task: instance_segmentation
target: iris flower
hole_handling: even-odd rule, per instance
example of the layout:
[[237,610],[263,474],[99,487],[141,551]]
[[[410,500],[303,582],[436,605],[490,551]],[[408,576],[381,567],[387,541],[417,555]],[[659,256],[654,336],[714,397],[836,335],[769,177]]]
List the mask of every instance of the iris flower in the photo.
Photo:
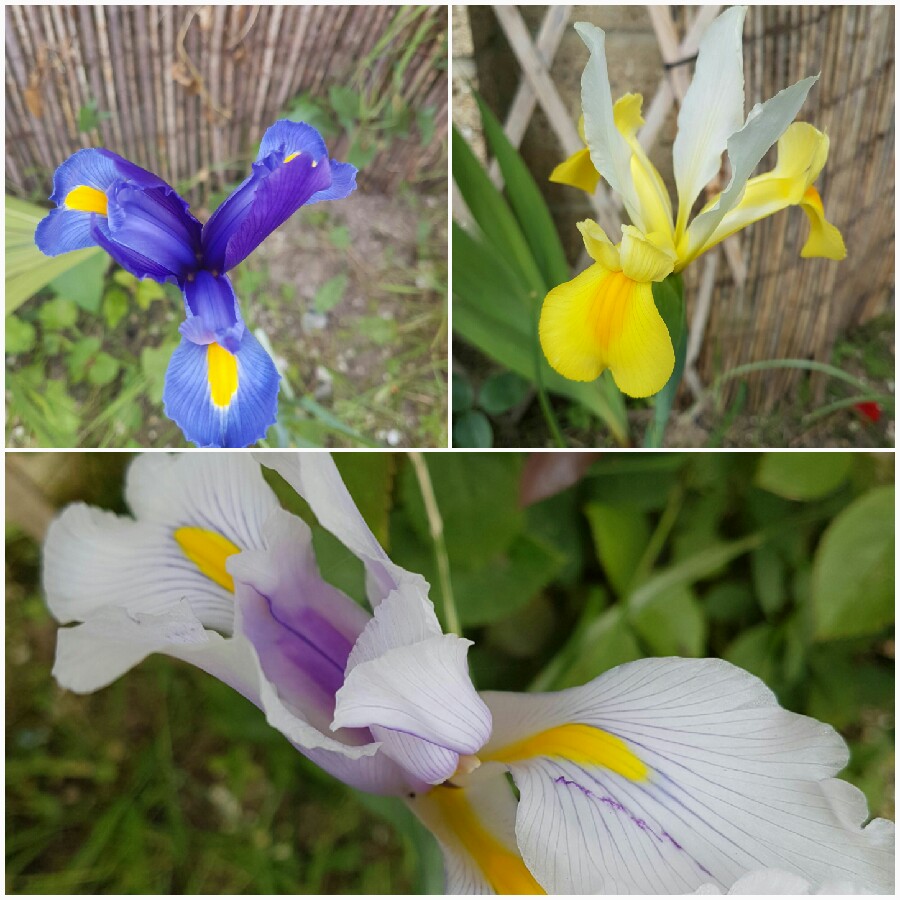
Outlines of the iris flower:
[[202,447],[242,447],[261,439],[276,419],[279,376],[270,357],[246,326],[228,273],[303,205],[344,198],[355,189],[356,168],[330,159],[322,137],[311,125],[280,119],[264,133],[251,173],[202,225],[191,213],[186,202],[162,179],[104,148],[77,151],[56,170],[51,199],[57,205],[38,226],[34,237],[41,252],[51,256],[91,246],[101,246],[117,263],[137,278],[176,283],[184,295],[185,318],[179,329],[182,337],[167,369],[163,398],[166,414],[180,426],[188,440]]
[[76,624],[59,630],[54,676],[67,689],[89,693],[112,682],[151,653],[163,653],[196,665],[240,691],[304,755],[355,789],[402,798],[436,837],[443,852],[448,893],[725,893],[757,870],[774,869],[796,882],[851,883],[868,892],[890,892],[893,873],[893,824],[881,819],[868,823],[863,793],[833,776],[848,762],[847,746],[831,727],[780,708],[773,694],[755,677],[719,659],[648,658],[617,667],[584,686],[544,695],[475,691],[467,667],[468,640],[441,631],[424,579],[392,563],[366,525],[327,454],[264,454],[257,461],[279,473],[306,501],[319,522],[364,563],[370,612],[324,580],[317,566],[309,526],[281,508],[253,458],[243,454],[139,456],[127,473],[126,498],[135,518],[121,517],[80,504],[67,508],[48,530],[42,574],[49,607],[59,622]]
[[[562,375],[576,381],[592,381],[609,367],[618,387],[628,395],[645,398],[662,390],[674,370],[675,356],[669,332],[653,301],[652,284],[680,271],[693,260],[745,226],[792,205],[799,205],[809,220],[811,230],[800,256],[842,260],[847,253],[840,232],[826,220],[821,198],[813,185],[826,163],[830,139],[807,123],[792,123],[818,76],[805,78],[744,115],[744,86],[741,38],[745,7],[728,9],[710,24],[700,43],[695,74],[680,109],[672,157],[679,205],[674,210],[665,184],[638,141],[643,97],[627,93],[613,105],[607,69],[604,31],[584,22],[574,26],[591,53],[582,77],[582,136],[587,146],[556,168],[550,179],[593,192],[600,175],[621,198],[632,224],[623,226],[621,241],[615,245],[596,222],[587,220],[578,224],[593,265],[569,282],[554,288],[544,300],[539,329],[541,344],[550,364]],[[719,173],[723,152],[727,152],[731,173],[727,186],[691,215],[704,187]],[[778,157],[774,170],[755,177],[750,175],[776,141]]]

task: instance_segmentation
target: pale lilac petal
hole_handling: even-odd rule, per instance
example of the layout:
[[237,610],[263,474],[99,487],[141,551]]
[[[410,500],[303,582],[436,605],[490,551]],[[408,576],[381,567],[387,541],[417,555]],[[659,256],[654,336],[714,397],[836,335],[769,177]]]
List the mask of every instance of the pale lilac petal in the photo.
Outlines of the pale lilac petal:
[[274,453],[262,452],[254,455],[258,462],[278,472],[308,503],[320,524],[334,535],[364,563],[367,571],[368,595],[374,607],[390,592],[406,582],[415,585],[423,596],[427,596],[427,584],[421,576],[412,574],[392,563],[366,524],[345,486],[331,457],[324,453]]
[[374,724],[370,729],[373,738],[381,744],[381,752],[388,756],[420,782],[422,787],[443,783],[456,772],[459,762],[459,754],[446,748],[405,732],[391,730]]
[[494,716],[494,733],[482,756],[487,757],[524,738],[566,723],[589,724],[619,739],[648,769],[646,777],[633,780],[598,763],[555,756],[516,761],[509,765],[521,793],[517,831],[525,862],[548,891],[567,893],[686,893],[710,883],[726,889],[749,871],[775,867],[818,883],[826,880],[852,882],[871,892],[890,892],[893,881],[893,824],[882,819],[861,827],[868,816],[864,796],[850,784],[832,778],[847,763],[847,747],[831,727],[781,709],[771,691],[760,680],[721,660],[647,659],[620,666],[583,687],[543,695],[484,694]]

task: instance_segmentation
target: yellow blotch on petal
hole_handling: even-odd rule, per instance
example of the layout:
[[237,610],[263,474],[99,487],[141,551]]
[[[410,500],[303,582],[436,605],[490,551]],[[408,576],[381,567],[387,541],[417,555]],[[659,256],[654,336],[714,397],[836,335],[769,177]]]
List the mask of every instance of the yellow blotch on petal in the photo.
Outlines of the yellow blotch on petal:
[[577,152],[555,167],[549,177],[549,181],[575,187],[589,194],[594,194],[601,177],[593,165],[588,147]]
[[542,894],[546,893],[527,868],[518,853],[508,848],[485,827],[467,797],[464,789],[447,786],[439,786],[430,792],[422,801],[434,803],[443,825],[451,830],[465,851],[474,861],[496,894]]
[[838,261],[844,259],[847,254],[845,243],[839,230],[826,220],[822,201],[815,187],[810,186],[806,191],[800,204],[810,223],[810,234],[801,252],[801,257],[807,258],[814,257],[822,257]]
[[74,210],[100,214],[106,216],[108,207],[106,194],[102,191],[89,186],[78,186],[68,193],[64,201],[65,207]]
[[238,370],[236,356],[215,342],[208,345],[207,354],[207,375],[211,398],[214,405],[220,408],[227,408],[238,387]]
[[483,762],[497,762],[509,764],[539,757],[564,759],[579,764],[605,768],[633,781],[642,781],[647,779],[649,772],[647,765],[619,738],[595,727],[582,724],[567,724],[546,730],[482,756]]
[[181,527],[174,532],[174,537],[185,556],[206,576],[230,592],[234,592],[234,582],[224,566],[228,557],[241,552],[238,547],[218,533],[198,527]]
[[577,381],[593,381],[608,367],[619,389],[633,398],[651,396],[663,388],[674,370],[675,359],[673,346],[665,324],[654,303],[651,284],[634,281],[622,272],[611,271],[599,263],[590,267],[572,280],[553,289],[545,298],[539,324],[539,335],[542,348],[551,366],[564,377]]

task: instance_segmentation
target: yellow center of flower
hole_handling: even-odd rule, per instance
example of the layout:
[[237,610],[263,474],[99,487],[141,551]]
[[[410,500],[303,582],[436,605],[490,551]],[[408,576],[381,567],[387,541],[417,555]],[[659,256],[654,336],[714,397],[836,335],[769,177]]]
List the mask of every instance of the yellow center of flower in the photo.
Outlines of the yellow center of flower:
[[439,786],[429,793],[429,799],[436,803],[444,822],[453,831],[465,850],[475,861],[485,878],[497,894],[545,894],[518,854],[509,849],[485,828],[462,789]]
[[220,408],[227,408],[238,387],[238,370],[236,356],[215,342],[208,345],[207,355],[208,369],[207,374],[211,397],[213,404]]
[[234,590],[233,580],[225,568],[225,561],[231,556],[240,552],[239,548],[230,541],[217,533],[203,528],[185,526],[174,531],[174,538],[185,555],[206,576],[230,592]]
[[68,193],[63,203],[68,208],[74,210],[107,215],[107,198],[105,192],[89,186],[78,186]]
[[[302,154],[299,152],[294,152],[285,157],[284,163],[288,163]],[[317,167],[318,162],[314,159],[311,163],[311,168]]]
[[537,757],[557,757],[579,764],[583,764],[605,768],[633,781],[644,781],[648,776],[649,770],[645,763],[632,752],[623,740],[595,727],[582,724],[566,724],[537,733],[487,754],[480,755],[483,762],[494,761],[508,764]]

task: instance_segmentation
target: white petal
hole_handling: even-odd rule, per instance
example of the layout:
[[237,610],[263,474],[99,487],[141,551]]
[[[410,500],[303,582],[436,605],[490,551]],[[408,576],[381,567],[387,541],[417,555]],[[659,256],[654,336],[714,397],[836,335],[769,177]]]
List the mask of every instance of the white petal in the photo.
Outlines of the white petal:
[[407,646],[393,648],[375,659],[359,663],[349,672],[344,685],[338,693],[333,728],[379,726],[405,732],[461,754],[475,754],[490,736],[490,714],[470,682],[466,659],[471,642],[452,635],[441,635]]
[[679,203],[679,224],[684,227],[693,204],[703,189],[719,171],[728,139],[741,128],[744,120],[744,94],[742,32],[746,8],[741,6],[728,9],[714,20],[707,29],[700,43],[695,73],[678,115],[678,130],[673,147],[673,163]]
[[[846,882],[825,882],[813,890],[813,886],[805,879],[794,874],[775,869],[767,869],[752,872],[739,878],[727,891],[727,895],[773,895],[777,896],[796,895],[837,895],[860,894],[865,892]],[[714,885],[703,885],[693,893],[700,895],[723,895],[722,889]]]
[[820,884],[824,880],[853,882],[872,892],[890,891],[893,875],[893,824],[879,819],[861,828],[867,815],[863,796],[855,787],[832,778],[848,761],[845,743],[830,727],[780,708],[773,694],[758,679],[721,660],[649,659],[623,665],[581,688],[545,695],[484,694],[494,716],[494,735],[482,755],[488,758],[504,745],[564,723],[583,723],[619,738],[650,771],[645,779],[631,780],[600,765],[554,758],[534,758],[510,766],[521,793],[517,831],[524,859],[548,891],[568,893],[687,893],[710,882],[726,889],[745,873],[763,868],[779,868]]
[[686,237],[679,245],[679,259],[691,259],[699,253],[708,239],[727,213],[739,203],[748,179],[765,154],[781,136],[797,115],[818,76],[805,79],[781,91],[762,105],[757,104],[751,111],[743,128],[728,139],[728,155],[732,170],[731,180],[712,207],[701,213],[689,224]]
[[51,524],[45,541],[43,557],[43,585],[49,609],[60,622],[83,621],[94,612],[106,606],[120,607],[132,614],[161,615],[178,607],[185,599],[203,626],[225,633],[231,633],[233,618],[233,599],[230,592],[204,575],[185,555],[172,536],[172,529],[159,524],[138,522],[80,504],[69,507]]
[[590,52],[590,57],[581,79],[585,140],[590,150],[591,160],[595,168],[616,192],[621,196],[632,222],[644,231],[648,229],[643,220],[631,172],[631,160],[632,152],[626,140],[615,126],[605,50],[605,33],[599,28],[588,23],[575,23],[575,28]]
[[413,811],[437,838],[444,860],[446,894],[540,893],[539,888],[521,861],[516,844],[515,831],[516,801],[504,774],[495,774],[474,779],[470,788],[439,787],[411,801],[409,805]]
[[427,583],[420,576],[412,574],[392,563],[365,522],[348,491],[330,455],[323,453],[260,453],[253,454],[260,463],[276,471],[306,500],[321,526],[328,530],[359,558],[363,561],[367,571],[368,591],[370,600],[375,606],[389,593],[403,583],[414,583],[427,597]]
[[406,733],[372,725],[371,730],[372,735],[381,745],[380,750],[409,773],[424,786],[441,784],[455,773],[459,764],[459,754],[446,748]]
[[204,528],[220,534],[243,550],[262,548],[262,528],[270,513],[279,507],[278,500],[263,478],[259,465],[246,453],[208,453],[200,454],[188,452],[176,454],[145,454],[136,458],[129,468],[126,480],[126,500],[136,519],[165,526],[173,530],[186,525]]

